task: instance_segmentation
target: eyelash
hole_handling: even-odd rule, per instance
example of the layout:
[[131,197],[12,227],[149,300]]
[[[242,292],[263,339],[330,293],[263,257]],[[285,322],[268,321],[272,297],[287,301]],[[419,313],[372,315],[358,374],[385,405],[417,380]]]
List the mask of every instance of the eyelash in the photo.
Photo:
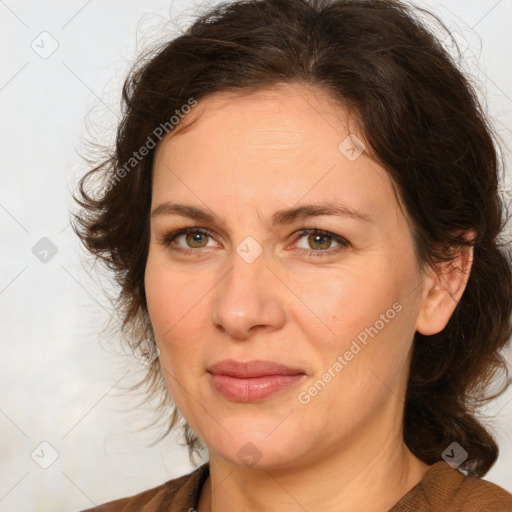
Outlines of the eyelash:
[[[299,253],[309,258],[320,258],[332,255],[340,251],[349,247],[350,243],[342,237],[328,231],[313,228],[311,229],[304,229],[298,232],[294,242],[296,242],[304,236],[312,234],[318,234],[332,239],[340,245],[334,249],[320,250],[315,250],[299,249]],[[210,232],[204,229],[195,227],[184,228],[165,234],[161,242],[165,247],[169,247],[171,242],[180,235],[191,233],[199,233],[209,237],[213,238]],[[170,247],[171,250],[185,254],[198,256],[199,250],[197,249]]]

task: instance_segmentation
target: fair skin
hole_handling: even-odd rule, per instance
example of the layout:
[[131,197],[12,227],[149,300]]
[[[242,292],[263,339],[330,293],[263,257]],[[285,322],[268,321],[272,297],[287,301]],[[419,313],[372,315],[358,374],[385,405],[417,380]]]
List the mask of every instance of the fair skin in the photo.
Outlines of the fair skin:
[[[172,133],[159,144],[155,156],[151,210],[168,201],[207,210],[216,220],[198,220],[171,213],[151,216],[151,237],[145,276],[146,297],[160,355],[160,362],[170,392],[184,418],[209,449],[210,473],[200,495],[199,512],[263,511],[386,512],[422,478],[428,466],[413,455],[404,444],[401,422],[414,331],[429,335],[444,329],[466,285],[468,272],[423,270],[418,264],[408,223],[397,203],[388,174],[364,152],[352,161],[337,146],[351,133],[364,140],[348,112],[322,92],[298,84],[245,95],[217,93],[201,100],[191,115],[200,115],[198,122],[182,133]],[[238,360],[266,359],[303,369],[306,375],[300,383],[254,404],[228,400],[211,386],[207,366],[226,358]],[[301,218],[271,226],[272,214],[279,210],[336,202],[371,217],[369,222],[346,216],[326,215]],[[402,306],[354,356],[333,376],[333,363],[350,349],[357,336],[380,319],[395,304]],[[263,251],[250,263],[237,252],[237,247],[250,235]],[[331,380],[305,404],[297,397],[312,387],[331,367]],[[245,466],[237,453],[250,441],[261,458],[253,466]],[[203,228],[208,234],[180,235],[167,246],[162,242],[167,234],[185,227]],[[348,240],[345,247],[334,238],[299,234],[302,229],[320,229]],[[460,266],[468,270],[471,253],[461,256]],[[324,257],[307,256],[328,250]]]

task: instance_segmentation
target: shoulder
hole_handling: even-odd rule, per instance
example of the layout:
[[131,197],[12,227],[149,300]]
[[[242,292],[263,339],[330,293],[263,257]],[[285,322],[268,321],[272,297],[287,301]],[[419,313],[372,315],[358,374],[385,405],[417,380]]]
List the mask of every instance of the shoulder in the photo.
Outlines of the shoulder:
[[410,509],[401,507],[415,506],[414,510],[428,512],[512,512],[512,495],[504,489],[497,485],[486,480],[465,475],[453,468],[447,462],[441,461],[430,467],[421,480],[392,510],[392,512],[399,512]]
[[157,512],[161,511],[170,512],[178,511],[183,512],[187,512],[189,508],[194,508],[201,491],[202,486],[209,473],[209,463],[206,463],[190,473],[168,481],[156,487],[131,496],[117,499],[80,512]]
[[[462,478],[460,486],[454,494],[454,500],[464,505],[463,511],[488,512],[512,512],[512,495],[504,489],[497,485],[484,479],[461,475],[457,470],[457,472]],[[450,471],[455,471],[450,467]]]

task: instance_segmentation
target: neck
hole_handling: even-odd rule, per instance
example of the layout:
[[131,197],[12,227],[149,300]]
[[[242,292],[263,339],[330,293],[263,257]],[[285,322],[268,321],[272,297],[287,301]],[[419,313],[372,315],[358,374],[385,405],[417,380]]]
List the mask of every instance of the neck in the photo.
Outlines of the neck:
[[400,435],[367,444],[351,444],[351,450],[331,449],[326,453],[319,453],[301,464],[296,461],[288,466],[282,466],[278,469],[264,469],[241,467],[230,462],[210,451],[210,475],[206,481],[199,501],[198,512],[232,512],[236,511],[295,512],[299,511],[346,512],[358,510],[369,512],[386,512],[415,485],[419,482],[429,466],[418,459],[407,449]]

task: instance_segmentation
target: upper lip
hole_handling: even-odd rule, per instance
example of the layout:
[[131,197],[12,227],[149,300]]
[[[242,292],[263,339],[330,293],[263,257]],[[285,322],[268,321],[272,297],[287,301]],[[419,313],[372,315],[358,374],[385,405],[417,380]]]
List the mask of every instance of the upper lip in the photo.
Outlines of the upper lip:
[[241,378],[260,377],[270,375],[291,375],[304,374],[305,372],[300,369],[286,366],[277,362],[265,360],[253,360],[242,362],[230,359],[220,361],[211,366],[206,370],[210,373],[226,375]]

